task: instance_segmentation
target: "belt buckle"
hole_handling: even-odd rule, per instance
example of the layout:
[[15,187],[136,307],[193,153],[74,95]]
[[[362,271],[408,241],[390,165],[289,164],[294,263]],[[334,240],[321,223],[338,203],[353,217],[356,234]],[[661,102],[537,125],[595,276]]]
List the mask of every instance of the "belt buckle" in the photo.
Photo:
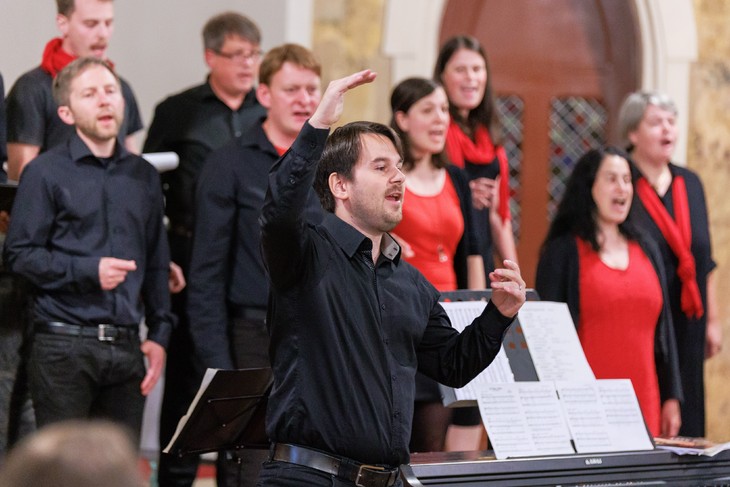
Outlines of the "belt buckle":
[[[362,464],[358,467],[358,472],[355,481],[355,487],[370,487],[366,484],[360,483],[361,480],[364,474],[363,470],[368,470],[373,471],[377,473],[385,473],[385,468],[374,465]],[[387,481],[385,485],[388,485]],[[390,479],[389,475],[388,482]]]
[[114,325],[108,324],[99,324],[98,327],[97,339],[101,342],[114,342],[117,337],[116,329]]

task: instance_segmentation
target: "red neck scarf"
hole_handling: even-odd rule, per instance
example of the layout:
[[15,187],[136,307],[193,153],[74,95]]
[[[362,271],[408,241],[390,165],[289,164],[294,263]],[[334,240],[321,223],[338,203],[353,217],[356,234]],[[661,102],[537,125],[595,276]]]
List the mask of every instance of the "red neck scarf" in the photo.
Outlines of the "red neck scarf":
[[62,38],[54,38],[47,43],[44,50],[41,64],[41,68],[55,78],[56,75],[67,65],[73,61],[76,57],[68,53],[61,48],[62,42]]
[[[44,50],[40,67],[54,78],[63,68],[76,59],[77,56],[70,54],[62,49],[63,38],[54,38],[47,43]],[[107,59],[106,62],[113,68],[113,63]]]
[[502,220],[506,221],[511,218],[509,207],[509,170],[507,156],[503,147],[494,145],[486,128],[482,125],[477,127],[474,142],[466,135],[456,122],[452,119],[447,133],[446,148],[449,159],[455,165],[461,168],[465,167],[465,161],[475,164],[491,164],[497,158],[499,166],[500,181],[499,192],[499,205],[497,210]]
[[691,228],[687,192],[683,177],[675,176],[672,183],[672,196],[675,221],[669,214],[656,193],[645,178],[639,178],[636,185],[638,195],[647,211],[660,230],[672,251],[678,259],[677,274],[682,283],[681,294],[681,308],[688,317],[700,318],[704,313],[700,292],[696,280],[696,269],[694,257],[691,251]]

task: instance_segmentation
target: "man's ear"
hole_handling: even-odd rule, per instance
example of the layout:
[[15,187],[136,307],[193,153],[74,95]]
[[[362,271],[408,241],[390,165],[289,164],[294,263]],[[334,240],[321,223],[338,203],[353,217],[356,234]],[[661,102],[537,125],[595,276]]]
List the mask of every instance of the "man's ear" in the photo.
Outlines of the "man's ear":
[[56,24],[58,29],[61,33],[62,38],[66,37],[68,32],[69,18],[62,14],[56,14]]
[[256,88],[256,96],[258,101],[262,106],[268,110],[271,105],[271,94],[270,89],[267,85],[263,84],[258,84]]
[[57,112],[61,120],[65,123],[69,125],[75,125],[75,119],[69,107],[65,105],[57,107]]
[[348,181],[339,174],[334,172],[329,175],[328,182],[329,188],[335,200],[339,200],[343,201],[349,199],[349,186]]

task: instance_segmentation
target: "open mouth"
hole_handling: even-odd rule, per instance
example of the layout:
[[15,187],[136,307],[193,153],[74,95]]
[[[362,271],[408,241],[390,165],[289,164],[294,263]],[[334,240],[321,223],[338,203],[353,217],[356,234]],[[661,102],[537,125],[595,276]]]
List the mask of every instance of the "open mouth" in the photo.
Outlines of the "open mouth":
[[398,202],[402,201],[403,195],[401,192],[393,192],[395,193],[391,193],[386,196],[386,199],[393,202]]

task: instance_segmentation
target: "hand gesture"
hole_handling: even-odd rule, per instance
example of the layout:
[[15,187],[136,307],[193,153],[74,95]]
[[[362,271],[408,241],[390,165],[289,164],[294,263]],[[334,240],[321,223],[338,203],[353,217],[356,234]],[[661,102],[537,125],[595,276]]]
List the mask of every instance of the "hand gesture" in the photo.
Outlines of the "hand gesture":
[[170,293],[175,294],[180,292],[184,289],[186,285],[186,281],[182,270],[180,266],[171,261],[169,265],[168,285]]
[[504,268],[498,268],[489,274],[490,284],[493,291],[491,300],[499,310],[501,314],[508,317],[512,317],[516,315],[526,299],[525,282],[521,276],[519,267],[516,262],[509,260],[503,260]]
[[108,291],[114,289],[126,279],[127,273],[136,270],[136,263],[132,260],[126,260],[110,257],[101,257],[99,264],[99,279],[102,290]]
[[147,372],[140,386],[141,392],[145,397],[151,392],[161,376],[165,362],[166,354],[165,349],[159,344],[150,340],[145,340],[140,347],[147,360]]
[[475,209],[480,210],[487,208],[496,207],[498,203],[498,178],[497,180],[481,177],[469,182],[472,195],[472,202]]
[[309,123],[312,127],[321,129],[325,128],[329,128],[338,121],[342,113],[344,105],[344,94],[348,91],[358,86],[372,82],[375,78],[377,74],[367,69],[353,74],[346,77],[331,81],[323,95],[319,104]]

